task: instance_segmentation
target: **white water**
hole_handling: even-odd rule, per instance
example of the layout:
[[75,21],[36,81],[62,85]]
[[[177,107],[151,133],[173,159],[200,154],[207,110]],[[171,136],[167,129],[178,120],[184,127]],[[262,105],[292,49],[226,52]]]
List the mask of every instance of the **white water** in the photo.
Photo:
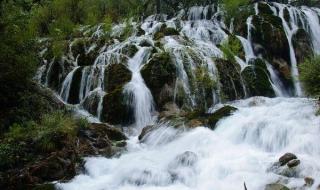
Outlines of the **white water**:
[[150,49],[145,47],[139,48],[139,49],[135,56],[128,61],[128,68],[132,73],[132,78],[129,83],[125,85],[124,90],[124,94],[127,94],[129,96],[129,100],[128,104],[132,106],[134,110],[135,122],[135,126],[137,129],[141,129],[147,125],[152,123],[152,114],[154,111],[154,104],[152,95],[150,91],[147,86],[146,86],[142,77],[140,71],[142,67],[147,61],[150,54]]
[[[171,127],[163,127],[148,135],[144,143],[139,143],[136,137],[132,137],[128,142],[128,152],[117,158],[108,159],[103,157],[87,158],[85,166],[87,172],[74,178],[71,182],[57,185],[65,190],[78,190],[82,189],[99,190],[188,190],[224,190],[243,189],[244,181],[250,190],[262,190],[266,184],[275,182],[282,177],[267,170],[280,156],[287,152],[294,152],[302,162],[297,168],[298,178],[288,178],[287,187],[298,187],[303,185],[303,177],[309,176],[319,180],[320,174],[320,146],[318,142],[320,134],[320,118],[314,116],[315,109],[313,101],[306,99],[297,99],[277,98],[273,99],[257,97],[232,103],[240,109],[230,117],[218,122],[218,128],[214,131],[201,127],[188,131],[178,130]],[[190,151],[184,159],[180,156],[187,151]]]
[[73,77],[73,76],[75,72],[79,67],[78,66],[76,67],[68,74],[64,80],[63,84],[62,85],[60,95],[63,101],[66,102],[68,101],[69,97],[70,90]]

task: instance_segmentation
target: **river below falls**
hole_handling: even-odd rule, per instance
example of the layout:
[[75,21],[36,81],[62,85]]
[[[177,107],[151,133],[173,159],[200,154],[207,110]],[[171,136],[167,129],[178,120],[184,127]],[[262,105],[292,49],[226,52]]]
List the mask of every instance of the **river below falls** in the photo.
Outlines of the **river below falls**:
[[[63,190],[198,190],[229,190],[244,189],[245,182],[248,190],[262,190],[266,184],[282,181],[291,188],[304,186],[304,177],[309,176],[315,179],[315,185],[309,189],[316,189],[316,184],[320,184],[320,117],[315,116],[316,104],[313,100],[301,98],[274,98],[254,97],[248,99],[229,103],[239,109],[233,115],[221,120],[214,131],[204,127],[200,127],[193,129],[175,129],[167,123],[159,124],[163,126],[149,134],[143,143],[138,142],[138,136],[131,136],[127,143],[127,151],[115,158],[94,157],[86,158],[85,172],[69,182],[56,185]],[[297,155],[301,163],[296,169],[295,177],[286,178],[269,169],[281,156],[287,152],[291,152]]]

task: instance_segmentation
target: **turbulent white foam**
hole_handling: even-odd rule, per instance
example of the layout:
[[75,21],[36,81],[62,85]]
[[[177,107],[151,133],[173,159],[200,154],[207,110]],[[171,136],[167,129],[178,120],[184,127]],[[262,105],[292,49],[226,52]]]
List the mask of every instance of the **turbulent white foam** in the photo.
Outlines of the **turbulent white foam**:
[[[65,190],[77,190],[81,189],[100,190],[153,190],[157,189],[174,190],[189,190],[194,189],[208,190],[217,189],[222,190],[243,189],[244,181],[250,190],[262,190],[265,184],[277,181],[280,176],[266,170],[285,152],[294,152],[302,162],[298,167],[299,176],[311,176],[318,180],[320,176],[320,146],[318,142],[320,133],[320,118],[314,115],[315,110],[313,101],[306,99],[300,99],[278,98],[272,99],[260,97],[255,97],[233,103],[239,110],[229,117],[220,121],[216,130],[214,131],[201,127],[188,131],[179,131],[171,127],[162,127],[149,135],[144,144],[139,144],[135,136],[128,141],[128,152],[117,158],[87,158],[86,167],[86,173],[78,176],[68,183],[57,185]],[[303,185],[303,178],[290,178],[287,185],[291,187]]]

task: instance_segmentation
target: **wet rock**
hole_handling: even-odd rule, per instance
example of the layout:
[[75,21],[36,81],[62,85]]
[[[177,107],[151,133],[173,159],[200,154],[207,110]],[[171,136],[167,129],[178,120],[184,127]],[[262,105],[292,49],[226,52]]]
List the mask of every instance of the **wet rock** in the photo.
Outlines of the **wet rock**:
[[247,91],[249,94],[249,96],[261,96],[274,97],[275,93],[272,87],[272,85],[270,81],[270,75],[263,60],[259,59],[256,59],[249,62],[250,66],[247,67],[243,70],[241,74],[246,85]]
[[221,59],[216,59],[218,60],[215,60],[217,68],[219,72],[219,77],[221,85],[222,97],[224,101],[229,101],[244,98],[245,95],[243,87],[241,78],[240,71],[241,70],[239,65],[230,61],[225,60]]
[[109,123],[113,125],[123,124],[126,125],[131,124],[134,122],[133,111],[129,104],[129,95],[123,93],[123,89],[122,88],[118,88],[110,92],[109,92],[104,96],[103,101],[103,106],[101,120],[105,122]]
[[85,98],[81,104],[81,106],[91,114],[93,115],[97,115],[98,104],[99,104],[100,99],[100,95],[98,91],[93,91],[95,92],[92,92]]
[[79,95],[81,82],[82,72],[83,67],[79,67],[75,72],[72,79],[69,93],[69,97],[67,101],[68,103],[73,104],[78,104],[79,102]]
[[91,130],[94,131],[93,135],[98,136],[104,134],[104,136],[105,136],[109,137],[107,138],[113,141],[120,141],[127,140],[127,138],[124,133],[120,131],[121,130],[113,126],[107,125],[109,124],[97,123],[92,123],[90,127]]
[[119,88],[121,88],[131,80],[132,75],[125,65],[121,64],[110,64],[105,70],[105,75],[104,82],[105,86],[104,88],[106,92],[111,92]]
[[290,160],[287,164],[288,167],[291,168],[298,166],[300,164],[300,160],[296,159],[292,160]]
[[51,64],[51,66],[49,64],[48,66],[46,81],[49,87],[54,90],[57,91],[59,91],[62,83],[63,83],[64,78],[66,75],[67,74],[63,72],[64,70],[64,63],[61,59],[57,58],[55,58],[52,64],[51,63],[47,63],[50,64]]
[[158,128],[156,127],[158,126],[153,125],[149,125],[149,126],[144,127],[141,132],[139,136],[138,137],[138,138],[140,142],[144,142],[144,139],[148,134]]
[[314,184],[315,180],[312,178],[310,177],[306,177],[304,178],[305,184],[305,185],[303,186],[310,187]]
[[136,45],[132,44],[129,44],[123,48],[122,49],[122,53],[130,57],[133,57],[138,51],[138,49]]
[[162,53],[158,53],[154,54],[150,61],[142,68],[141,73],[156,102],[158,109],[162,110],[164,105],[168,102],[173,101],[174,95],[174,87],[176,76],[176,70],[175,66],[172,62],[168,53],[164,52]]
[[289,188],[281,184],[275,183],[274,184],[270,184],[266,185],[264,190],[291,190]]
[[166,26],[166,24],[163,24],[160,29],[159,31],[154,34],[154,40],[158,40],[166,36],[179,35],[179,33],[176,29],[169,27]]
[[217,122],[223,118],[229,116],[234,112],[238,110],[237,108],[227,105],[228,106],[225,106],[219,109],[213,113],[208,116],[208,127],[212,129],[215,129]]
[[151,41],[147,39],[144,39],[139,42],[139,46],[144,47],[152,47],[153,45],[152,41]]
[[[290,69],[284,69],[289,67],[290,63],[290,59],[289,44],[284,30],[282,24],[282,20],[278,17],[271,14],[261,14],[253,16],[253,22],[254,27],[252,31],[252,38],[254,45],[254,50],[257,55],[262,55],[266,59],[273,65],[275,69],[279,71],[281,78],[286,84],[288,86],[292,86],[291,78]],[[263,47],[263,51],[260,49],[257,51],[257,44],[262,45],[258,47]],[[269,30],[271,32],[265,32]]]
[[292,36],[292,41],[295,52],[296,58],[297,58],[297,62],[298,64],[303,62],[309,57],[313,56],[312,42],[310,38],[310,37],[306,31],[302,29],[298,29],[296,33]]
[[97,48],[96,46],[92,46],[96,48],[92,48],[89,52],[90,45],[92,45],[92,42],[88,41],[90,40],[86,38],[79,38],[74,41],[71,48],[71,51],[74,58],[77,59],[79,67],[80,66],[86,66],[93,65],[95,60],[98,55]]
[[298,158],[297,157],[297,156],[292,153],[287,153],[285,154],[279,158],[279,162],[281,166],[287,165],[286,164],[290,161]]
[[159,117],[162,118],[166,118],[168,119],[176,117],[180,115],[182,115],[185,113],[181,110],[180,110],[178,106],[173,102],[169,102],[167,103],[163,106],[163,110],[164,111],[160,112]]

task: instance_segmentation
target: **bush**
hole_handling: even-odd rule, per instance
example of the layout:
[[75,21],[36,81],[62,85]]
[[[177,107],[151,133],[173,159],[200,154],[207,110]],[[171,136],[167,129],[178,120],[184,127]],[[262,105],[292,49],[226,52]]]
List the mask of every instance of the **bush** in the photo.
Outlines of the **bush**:
[[301,82],[303,83],[303,86],[307,95],[315,97],[320,97],[320,56],[316,56],[306,60],[305,62],[299,65],[300,75]]
[[239,7],[249,4],[249,0],[219,0],[222,5],[223,5],[223,9],[225,13],[225,17],[227,21],[229,21],[238,14],[239,10],[238,11]]
[[236,37],[229,37],[228,39],[223,42],[222,43],[220,47],[221,51],[223,52],[224,58],[225,59],[230,61],[234,63],[236,62],[235,57],[236,56],[240,55],[242,49],[242,45]]

